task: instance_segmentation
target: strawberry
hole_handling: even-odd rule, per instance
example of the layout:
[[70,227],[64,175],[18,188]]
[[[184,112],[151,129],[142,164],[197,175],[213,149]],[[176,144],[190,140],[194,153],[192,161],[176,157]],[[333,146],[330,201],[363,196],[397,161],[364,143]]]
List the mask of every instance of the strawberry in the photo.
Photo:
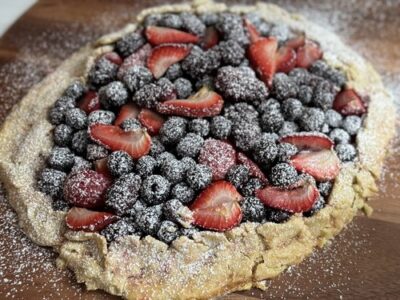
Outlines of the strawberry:
[[303,34],[300,35],[294,38],[287,40],[284,45],[287,47],[297,50],[300,46],[301,47],[305,45],[305,35]]
[[72,207],[68,212],[65,219],[67,227],[72,230],[77,231],[82,230],[88,232],[98,232],[105,228],[108,225],[118,220],[117,216],[111,213],[105,212],[92,211],[84,208]]
[[136,106],[136,105],[132,103],[129,103],[122,106],[116,119],[114,122],[114,125],[119,126],[126,120],[129,119],[134,119],[138,117],[140,110],[140,108]]
[[182,44],[187,43],[197,43],[200,38],[195,35],[182,31],[175,29],[164,27],[154,26],[150,26],[146,28],[145,33],[146,37],[150,44],[154,46],[170,43],[178,43]]
[[97,92],[93,91],[89,91],[84,95],[83,99],[80,100],[78,104],[79,108],[86,112],[88,114],[93,111],[100,109],[100,104]]
[[255,26],[247,19],[244,19],[244,25],[248,33],[250,38],[250,42],[253,43],[261,39],[263,39],[262,38],[259,33]]
[[119,69],[118,74],[118,78],[121,79],[123,78],[127,70],[132,67],[136,65],[139,66],[145,66],[147,59],[151,52],[152,48],[150,44],[146,44],[143,46],[138,50],[137,51],[126,58],[125,59]]
[[63,191],[65,199],[74,206],[89,208],[103,207],[104,203],[104,195],[107,189],[112,183],[111,179],[98,172],[88,169],[84,169],[76,172],[72,172],[67,178],[64,187]]
[[171,115],[175,115],[189,117],[209,117],[219,115],[222,109],[224,102],[221,96],[217,93],[211,90],[207,87],[202,87],[196,94],[192,95],[187,99],[170,100],[157,104],[157,111],[163,114]]
[[344,115],[361,115],[365,113],[366,111],[366,107],[360,96],[352,89],[347,89],[342,91],[336,96],[336,97],[333,104],[333,108],[339,112]]
[[283,46],[278,50],[277,55],[277,72],[280,72],[289,73],[296,65],[297,56],[295,50],[287,46]]
[[297,67],[306,68],[310,67],[314,62],[322,58],[323,53],[318,44],[312,41],[306,40],[305,44],[297,49],[297,60],[296,65]]
[[240,206],[238,202],[242,199],[242,196],[240,195],[232,184],[226,181],[216,181],[200,193],[193,203],[190,208],[193,212],[194,224],[206,229],[218,231],[225,231],[230,229],[239,224],[242,218],[242,214]]
[[319,181],[326,181],[334,179],[339,173],[340,169],[340,161],[336,154],[333,150],[325,150],[313,151],[302,151],[291,158],[290,162],[294,166],[297,171],[307,173],[312,176]]
[[329,137],[324,134],[320,133],[304,132],[295,133],[284,136],[280,138],[280,143],[289,143],[294,145],[300,150],[306,149],[311,150],[331,149],[333,147],[334,143]]
[[277,40],[273,37],[268,38],[263,38],[258,40],[250,45],[248,51],[248,55],[252,66],[256,69],[264,83],[271,87],[272,85],[272,80],[277,68],[276,55],[278,44]]
[[220,37],[219,39],[219,34],[215,27],[207,27],[205,33],[202,43],[204,49],[209,49],[213,47],[219,43]]
[[106,58],[108,60],[113,63],[117,65],[121,65],[123,63],[123,59],[115,52],[109,52],[102,55],[102,57]]
[[319,192],[312,179],[308,178],[302,178],[297,183],[292,186],[288,188],[277,187],[273,186],[268,186],[262,189],[256,191],[256,195],[265,205],[273,208],[287,211],[296,213],[303,212],[310,210],[319,197]]
[[153,111],[148,109],[142,109],[138,116],[138,118],[140,122],[148,131],[151,135],[157,135],[160,129],[164,123],[165,122],[165,118],[156,112]]
[[122,150],[128,153],[132,158],[137,159],[145,155],[149,152],[151,145],[151,138],[145,129],[137,129],[129,131],[123,131],[120,127],[111,125],[98,124],[90,125],[89,131],[91,138],[95,141],[114,151]]
[[249,171],[249,175],[252,177],[255,177],[259,179],[264,183],[267,183],[268,181],[266,177],[262,171],[255,162],[254,162],[243,153],[241,152],[240,151],[237,155],[237,160],[239,164],[243,164],[244,166],[248,167]]
[[147,60],[147,66],[150,70],[156,79],[160,78],[166,71],[170,66],[184,59],[188,55],[190,51],[190,47],[184,45],[172,44],[170,45],[165,45],[159,46],[153,49],[150,55]]
[[94,165],[95,171],[109,178],[113,177],[109,171],[107,164],[108,158],[106,157],[95,161],[94,160]]
[[225,176],[231,166],[232,167],[236,162],[236,152],[232,145],[226,142],[219,140],[212,139],[210,138],[205,141],[199,155],[198,162],[211,168],[213,176],[213,180],[220,180],[225,178]]

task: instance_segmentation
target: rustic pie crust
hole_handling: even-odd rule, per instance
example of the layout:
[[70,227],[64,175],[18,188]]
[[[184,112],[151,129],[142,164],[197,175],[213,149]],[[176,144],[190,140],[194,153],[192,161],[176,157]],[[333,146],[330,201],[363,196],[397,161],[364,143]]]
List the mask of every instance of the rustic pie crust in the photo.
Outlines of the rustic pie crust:
[[289,13],[275,5],[260,3],[253,6],[238,6],[228,7],[224,4],[207,1],[196,1],[191,4],[168,5],[147,9],[139,14],[138,23],[148,14],[185,11],[200,12],[229,11],[239,13],[257,12],[267,21],[273,23],[284,23],[294,30],[306,32],[308,37],[319,42],[328,63],[346,73],[349,85],[362,94],[368,95],[368,112],[356,140],[359,157],[357,162],[344,164],[336,180],[327,205],[312,217],[305,218],[300,214],[292,216],[286,223],[244,223],[233,229],[223,233],[204,231],[195,234],[192,240],[182,235],[169,246],[150,236],[140,239],[136,236],[125,236],[108,246],[104,237],[96,233],[75,232],[67,230],[64,219],[66,213],[52,210],[49,198],[36,189],[36,177],[52,147],[52,126],[47,119],[48,110],[73,79],[80,77],[85,78],[88,68],[96,56],[113,48],[110,44],[126,33],[135,30],[136,24],[131,24],[121,31],[103,37],[95,43],[85,47],[65,61],[56,71],[31,90],[11,112],[2,127],[0,133],[0,175],[12,206],[18,214],[20,227],[36,244],[53,247],[59,254],[58,265],[72,269],[78,281],[85,283],[88,289],[101,289],[128,299],[170,299],[207,298],[239,290],[245,290],[253,287],[266,288],[267,281],[281,273],[288,267],[299,263],[313,252],[314,247],[322,247],[348,224],[360,209],[369,214],[372,210],[365,201],[377,191],[376,181],[379,177],[389,142],[394,134],[395,112],[391,96],[385,89],[379,76],[370,64],[342,43],[337,36],[300,16]]

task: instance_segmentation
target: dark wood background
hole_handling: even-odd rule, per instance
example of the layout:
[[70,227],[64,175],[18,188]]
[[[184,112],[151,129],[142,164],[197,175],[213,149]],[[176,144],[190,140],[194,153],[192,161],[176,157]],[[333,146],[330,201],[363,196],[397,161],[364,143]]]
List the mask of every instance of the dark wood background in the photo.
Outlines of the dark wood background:
[[[271,282],[270,287],[265,293],[255,290],[226,296],[222,299],[253,299],[257,298],[280,299],[320,298],[325,299],[400,299],[400,205],[399,198],[400,161],[399,142],[396,138],[381,183],[381,192],[371,201],[375,211],[371,218],[360,216],[325,249],[321,250],[301,264]],[[74,51],[103,34],[117,29],[130,20],[143,8],[166,2],[159,0],[144,1],[74,0],[40,0],[10,28],[0,40],[0,124],[14,104],[36,83],[53,70]],[[299,12],[314,21],[336,32],[352,47],[367,57],[382,75],[386,85],[398,100],[400,92],[400,1],[345,1],[320,1],[316,0],[302,1],[272,1],[294,12]],[[77,284],[69,271],[57,270],[54,265],[55,255],[49,250],[33,245],[18,229],[14,214],[7,205],[4,195],[0,193],[0,299],[115,299],[102,292],[86,292],[82,285]]]

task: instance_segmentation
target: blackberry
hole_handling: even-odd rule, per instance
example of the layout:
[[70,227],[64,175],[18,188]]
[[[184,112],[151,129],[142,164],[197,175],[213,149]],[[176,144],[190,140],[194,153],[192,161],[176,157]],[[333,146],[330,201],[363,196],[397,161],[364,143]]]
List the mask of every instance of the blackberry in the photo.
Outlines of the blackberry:
[[194,14],[186,12],[181,12],[180,17],[182,21],[182,28],[188,31],[193,34],[200,36],[203,36],[206,28],[202,21],[196,16]]
[[333,185],[333,183],[329,181],[325,181],[327,182],[320,182],[318,185],[318,189],[320,193],[323,197],[328,197],[332,189]]
[[38,187],[40,191],[54,198],[56,197],[60,197],[62,195],[64,182],[66,178],[66,173],[65,173],[61,171],[48,168],[45,168],[40,175],[38,182]]
[[354,146],[350,144],[338,144],[335,148],[336,153],[340,160],[344,162],[353,161],[356,157],[357,152]]
[[277,157],[278,161],[283,162],[285,162],[289,161],[290,158],[296,154],[297,154],[298,150],[296,146],[288,143],[281,143],[277,145],[278,151]]
[[342,127],[345,131],[351,135],[355,135],[358,131],[360,129],[361,125],[362,122],[360,117],[356,116],[348,116],[343,120]]
[[175,87],[177,96],[177,98],[181,99],[185,99],[189,97],[192,93],[193,89],[192,84],[189,80],[181,77],[181,78],[176,79],[174,82]]
[[156,105],[160,100],[163,94],[162,91],[161,87],[155,84],[151,83],[144,86],[136,92],[132,99],[134,103],[141,107],[150,108],[154,108]]
[[309,211],[304,212],[303,215],[306,217],[310,217],[314,215],[317,212],[322,209],[325,205],[325,201],[324,197],[320,196]]
[[135,92],[142,88],[144,86],[152,82],[153,78],[153,76],[149,69],[143,66],[135,65],[131,67],[124,73],[123,80],[123,81],[131,92]]
[[242,61],[245,57],[245,49],[235,41],[233,40],[229,40],[227,41],[223,41],[218,44],[215,48],[216,50],[220,52],[222,63],[224,65],[238,66]]
[[161,14],[150,14],[145,17],[144,22],[143,22],[145,27],[158,25],[158,22],[161,20],[162,16]]
[[74,159],[74,164],[72,168],[71,172],[73,172],[84,169],[91,169],[92,167],[92,163],[88,161],[80,156],[75,156]]
[[181,162],[184,167],[185,172],[191,168],[195,166],[196,166],[196,162],[193,158],[187,157],[183,157],[181,160]]
[[290,77],[283,73],[276,73],[273,79],[273,91],[276,97],[280,100],[284,100],[290,98],[296,98],[296,97],[298,93],[298,86],[296,82]]
[[151,175],[144,180],[140,190],[140,194],[143,201],[149,205],[154,205],[159,204],[163,202],[168,198],[170,191],[170,182],[165,178],[159,175]]
[[232,40],[237,41],[240,45],[245,46],[249,44],[249,39],[243,25],[243,21],[240,15],[230,13],[221,13],[218,22],[215,24],[216,28],[222,35],[223,40]]
[[266,211],[266,220],[271,222],[278,223],[282,223],[286,221],[290,218],[292,214],[288,212],[271,208],[267,208]]
[[289,186],[295,183],[298,179],[298,175],[296,169],[291,165],[287,163],[279,163],[274,166],[271,169],[270,179],[272,184],[276,186],[288,187]]
[[282,114],[279,110],[271,110],[267,112],[266,112],[261,115],[260,123],[263,130],[263,131],[270,132],[277,132],[281,129],[283,125],[285,120],[283,115]]
[[240,65],[238,68],[243,75],[247,77],[256,77],[256,73],[255,72],[252,68],[248,66],[244,66]]
[[153,157],[155,157],[165,151],[165,148],[158,137],[152,137],[152,141],[150,150],[149,155]]
[[110,125],[114,122],[115,118],[115,114],[111,111],[105,110],[97,110],[92,112],[91,112],[88,117],[88,123],[89,125],[96,124],[103,124]]
[[224,117],[228,119],[234,124],[231,125],[235,125],[238,126],[242,124],[251,124],[259,126],[258,125],[259,121],[258,120],[259,113],[257,111],[253,106],[247,103],[243,102],[240,102],[224,108]]
[[214,13],[204,13],[200,15],[199,18],[206,26],[211,26],[215,25],[218,21],[219,17],[218,14]]
[[326,62],[319,60],[318,60],[309,68],[310,72],[325,79],[330,81],[340,88],[341,87],[346,83],[346,78],[344,74],[338,70],[335,69],[329,66]]
[[56,211],[61,211],[66,212],[68,211],[70,207],[69,205],[64,199],[56,198],[57,199],[52,199],[51,205],[53,210]]
[[157,164],[156,160],[152,157],[148,155],[145,155],[138,159],[136,163],[135,168],[136,171],[140,176],[145,177],[152,175],[157,165]]
[[255,197],[248,196],[243,198],[241,202],[241,206],[243,217],[242,221],[245,222],[247,221],[252,222],[261,222],[265,217],[265,209],[263,204],[259,199]]
[[227,139],[231,133],[232,122],[223,116],[217,116],[212,118],[211,124],[210,126],[211,134],[214,138],[224,140],[222,139]]
[[240,191],[243,196],[254,196],[257,189],[261,189],[263,186],[262,182],[257,178],[250,178],[246,183],[241,186]]
[[226,175],[227,180],[230,182],[237,188],[241,187],[244,183],[248,181],[249,177],[249,169],[247,166],[241,165],[233,165],[228,171]]
[[49,118],[50,122],[54,125],[58,125],[63,123],[65,120],[65,113],[69,110],[75,108],[75,102],[73,99],[63,96],[57,100],[52,108],[50,109],[49,114]]
[[288,121],[285,121],[282,126],[278,133],[280,137],[281,136],[282,136],[297,132],[299,131],[299,127],[298,127],[297,123]]
[[193,235],[197,233],[198,231],[199,233],[199,229],[198,229],[194,227],[190,228],[183,228],[181,229],[181,233],[182,235],[187,237],[189,238],[193,238]]
[[183,76],[183,72],[180,64],[178,63],[174,63],[176,64],[171,65],[167,70],[164,76],[170,80],[173,81]]
[[188,127],[188,131],[196,134],[202,137],[207,137],[210,131],[210,126],[209,122],[205,119],[197,118],[199,119],[193,119],[189,122]]
[[298,96],[297,98],[305,105],[310,104],[312,100],[313,95],[313,91],[312,87],[305,85],[301,85],[299,88],[298,92]]
[[343,118],[342,118],[341,114],[336,111],[332,109],[328,109],[325,113],[325,121],[329,126],[333,128],[340,127],[342,123]]
[[177,199],[183,203],[189,203],[194,199],[195,193],[193,189],[189,187],[186,183],[178,183],[172,188],[171,193],[171,197]]
[[349,134],[344,130],[339,128],[335,128],[330,132],[329,136],[335,143],[336,144],[345,144],[350,143],[351,138]]
[[134,220],[136,221],[141,212],[145,210],[147,207],[143,202],[138,199],[134,202],[134,203],[128,210],[126,214],[128,216]]
[[89,84],[95,87],[97,87],[105,85],[113,81],[114,81],[117,76],[117,74],[119,66],[111,61],[104,57],[100,58],[100,60],[99,58],[91,68],[88,75],[88,80]]
[[180,16],[175,14],[163,14],[161,18],[158,22],[159,27],[160,26],[178,29],[182,28],[183,24],[182,20]]
[[163,221],[160,226],[160,227],[157,232],[157,237],[159,240],[168,244],[175,240],[179,235],[179,227],[174,223],[170,221]]
[[254,144],[258,139],[261,133],[261,130],[259,126],[251,124],[241,124],[238,126],[234,126],[232,132],[232,136],[233,136],[236,147],[243,151],[249,151],[254,148]]
[[196,191],[201,190],[208,186],[211,183],[212,179],[212,170],[207,166],[199,164],[189,169],[186,174],[186,181],[190,187]]
[[134,223],[128,218],[122,218],[116,222],[109,225],[99,233],[104,236],[109,244],[118,238],[125,236],[132,235],[140,235],[140,233],[138,229]]
[[131,32],[133,33],[128,33],[115,43],[115,48],[118,53],[123,57],[127,57],[135,52],[146,43],[146,41],[142,35],[136,32]]
[[176,159],[174,155],[172,153],[165,151],[157,156],[156,159],[157,167],[161,168],[163,165],[169,161],[174,160]]
[[132,172],[134,167],[133,160],[129,154],[124,151],[114,151],[116,152],[112,152],[108,158],[107,162],[107,166],[110,172],[114,177],[118,177],[128,173]]
[[253,155],[255,159],[258,163],[268,165],[272,162],[274,161],[278,154],[278,149],[276,145],[275,141],[271,136],[263,134],[254,144]]
[[142,182],[140,176],[133,173],[128,173],[130,174],[125,174],[118,178],[108,190],[107,190],[105,203],[107,207],[115,211],[116,215],[126,215],[131,207],[132,208],[138,197],[140,188]]
[[305,108],[303,112],[302,116],[299,121],[300,125],[304,131],[320,131],[325,120],[325,116],[323,111],[321,109],[317,108]]
[[74,100],[77,100],[83,96],[86,91],[86,88],[83,82],[79,80],[76,80],[72,82],[63,93],[63,96],[70,98]]
[[297,84],[298,85],[304,86],[308,86],[309,83],[311,79],[311,75],[308,71],[307,69],[301,68],[295,68],[289,72],[289,77],[293,79]]
[[215,82],[215,85],[218,91],[222,94],[224,98],[237,102],[241,101],[248,102],[252,102],[258,100],[266,99],[268,95],[268,90],[264,83],[255,77],[251,76],[246,76],[246,74],[242,72],[240,68],[235,68],[230,66],[226,66],[219,69]]
[[271,99],[263,100],[261,101],[257,107],[257,111],[261,114],[266,113],[272,111],[280,110],[281,109],[281,105],[279,101],[273,98],[269,98]]
[[53,138],[56,145],[63,147],[70,145],[71,141],[72,141],[73,129],[69,126],[65,124],[61,124],[57,126],[56,126],[53,133]]
[[120,125],[121,128],[125,131],[130,131],[138,129],[140,129],[142,126],[139,120],[131,118],[124,120]]
[[166,145],[173,145],[178,143],[186,134],[187,120],[181,117],[169,117],[167,121],[164,123],[159,132],[159,136],[162,143]]
[[51,152],[48,158],[48,162],[50,166],[51,167],[58,170],[63,171],[67,171],[71,169],[74,164],[74,155],[70,150],[69,148],[63,147],[54,147]]
[[160,227],[162,218],[162,208],[158,205],[156,206],[152,206],[145,209],[144,209],[138,217],[136,221],[136,223],[143,233],[147,235],[156,235]]
[[161,173],[170,183],[174,184],[180,182],[184,180],[184,167],[180,161],[176,159],[172,159],[164,162],[161,167]]
[[86,153],[86,157],[89,161],[93,161],[98,160],[104,158],[108,156],[108,150],[104,147],[100,145],[96,144],[88,144],[87,147]]
[[177,155],[181,157],[190,157],[194,158],[197,157],[203,145],[204,141],[204,139],[200,136],[194,133],[188,133],[178,144],[176,148]]
[[160,96],[159,101],[164,101],[172,99],[175,99],[176,95],[176,92],[174,84],[168,79],[166,78],[160,78],[157,82],[156,84],[161,88],[161,92]]
[[220,53],[212,49],[205,51],[198,47],[199,46],[194,46],[191,51],[189,55],[183,60],[181,64],[182,70],[192,78],[194,79],[198,78],[202,78],[203,76],[211,73],[215,70],[219,68],[221,58]]
[[101,88],[100,89],[98,94],[99,96],[99,100],[103,107],[107,109],[120,107],[126,103],[129,95],[127,90],[122,82],[118,81],[114,81]]
[[214,80],[216,79],[214,77],[209,75],[206,75],[196,81],[195,84],[195,88],[196,90],[200,90],[201,88],[205,86],[212,90],[215,90]]
[[290,98],[282,102],[282,111],[283,115],[285,118],[285,120],[294,121],[301,117],[303,110],[303,106],[301,102],[297,99],[293,98]]
[[312,100],[315,105],[325,111],[331,108],[332,108],[333,103],[335,96],[332,92],[332,87],[330,83],[326,81],[321,81],[315,88],[313,94],[313,98]]
[[73,108],[66,111],[65,116],[65,120],[67,125],[73,128],[78,130],[80,129],[84,129],[87,125],[87,117],[85,112],[79,108]]
[[282,43],[282,42],[286,41],[289,37],[289,29],[287,25],[283,24],[276,24],[278,25],[273,25],[269,32],[269,35],[277,38],[278,42]]

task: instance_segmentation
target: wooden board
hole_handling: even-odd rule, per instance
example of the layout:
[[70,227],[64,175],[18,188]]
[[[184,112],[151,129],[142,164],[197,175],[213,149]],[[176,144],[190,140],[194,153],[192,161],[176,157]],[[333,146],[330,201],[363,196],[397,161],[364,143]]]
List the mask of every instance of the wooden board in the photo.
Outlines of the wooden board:
[[[381,191],[371,202],[376,211],[370,219],[360,215],[327,249],[318,252],[304,262],[271,282],[268,291],[263,292],[256,290],[228,295],[222,299],[252,299],[263,298],[274,299],[285,298],[289,299],[310,298],[337,299],[341,298],[360,299],[374,298],[381,299],[395,299],[400,297],[400,223],[399,170],[400,154],[397,150],[399,145],[396,140],[381,184]],[[0,40],[0,123],[10,109],[26,93],[29,88],[55,69],[66,57],[86,43],[105,33],[115,30],[133,18],[143,8],[163,3],[165,1],[91,0],[41,0],[16,22]],[[349,44],[368,58],[383,76],[386,84],[396,96],[400,95],[400,1],[338,1],[296,1],[274,1],[291,11],[302,13],[314,21],[335,31]],[[5,201],[4,195],[0,193],[0,279],[0,299],[117,299],[102,292],[88,292],[75,282],[69,271],[58,271],[54,265],[54,253],[31,244],[18,230],[15,217]]]

